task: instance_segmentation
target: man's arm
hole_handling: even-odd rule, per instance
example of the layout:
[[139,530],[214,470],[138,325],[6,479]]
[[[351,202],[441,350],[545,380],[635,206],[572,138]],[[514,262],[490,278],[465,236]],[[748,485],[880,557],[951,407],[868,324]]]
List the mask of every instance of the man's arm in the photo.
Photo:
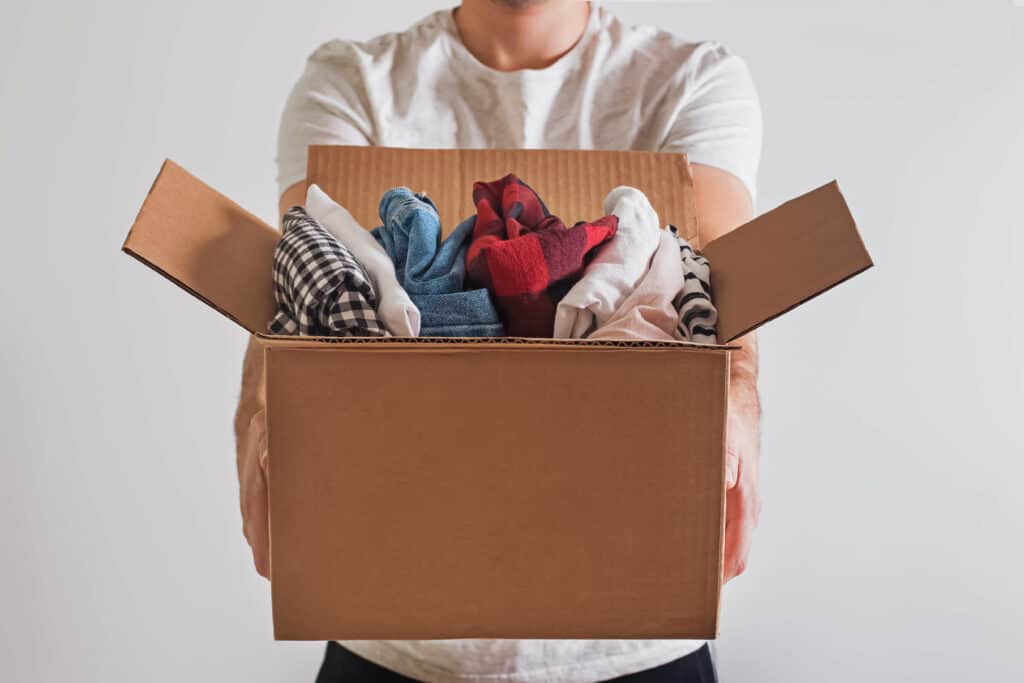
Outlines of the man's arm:
[[[239,404],[235,414],[236,458],[240,489],[240,501],[244,534],[252,550],[256,570],[264,577],[270,578],[269,546],[269,515],[267,477],[267,461],[266,393],[263,352],[253,336],[249,341],[243,363],[242,380]],[[283,215],[291,206],[304,204],[305,181],[291,185],[279,199],[279,215]]]
[[[756,333],[750,333],[733,342],[741,347],[731,353],[729,408],[727,431],[727,488],[724,577],[726,581],[742,573],[746,567],[753,535],[761,509],[759,485],[760,425],[760,403],[757,388],[758,366]],[[693,172],[702,246],[753,218],[753,207],[750,195],[743,183],[730,173],[708,166],[693,164]]]
[[302,206],[305,204],[306,190],[306,181],[302,180],[288,187],[282,194],[279,200],[279,216],[283,216],[285,212],[292,207],[297,205]]

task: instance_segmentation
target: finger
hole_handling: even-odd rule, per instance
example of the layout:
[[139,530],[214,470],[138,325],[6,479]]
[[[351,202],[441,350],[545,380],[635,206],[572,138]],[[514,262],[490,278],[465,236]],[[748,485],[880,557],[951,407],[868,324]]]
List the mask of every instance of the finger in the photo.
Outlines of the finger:
[[746,570],[755,526],[754,520],[748,518],[728,521],[726,525],[725,536],[725,555],[723,565],[723,582],[727,582],[740,575]]
[[726,582],[743,573],[747,566],[754,531],[757,525],[760,509],[760,501],[756,481],[749,481],[750,477],[756,476],[756,468],[744,469],[741,462],[739,470],[739,485],[729,490],[726,497],[725,549],[723,563],[723,581]]
[[243,481],[243,531],[252,551],[254,564],[257,572],[266,578],[270,579],[269,544],[268,492],[264,472],[258,458],[253,458],[245,469],[245,475]]
[[267,521],[265,500],[261,502],[256,495],[252,495],[247,506],[249,510],[244,525],[244,532],[252,553],[254,565],[258,573],[269,579],[269,530]]
[[741,452],[741,436],[743,432],[743,426],[735,414],[730,414],[727,419],[726,442],[726,461],[725,474],[726,488],[731,489],[736,486],[739,479],[739,475]]
[[726,454],[726,466],[725,479],[726,489],[732,489],[736,486],[739,476],[739,466],[740,458],[738,449],[731,445],[727,445]]
[[256,571],[265,578],[270,579],[269,544],[269,531],[265,516],[251,518],[253,519],[246,523],[246,536],[250,546]]

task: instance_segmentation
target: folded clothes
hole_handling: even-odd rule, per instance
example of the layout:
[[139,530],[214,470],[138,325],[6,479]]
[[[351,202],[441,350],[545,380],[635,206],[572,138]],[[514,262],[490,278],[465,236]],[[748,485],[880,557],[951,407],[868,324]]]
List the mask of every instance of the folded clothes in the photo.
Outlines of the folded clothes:
[[490,337],[504,336],[505,331],[487,289],[478,288],[466,291],[466,254],[476,218],[471,217],[462,223],[442,242],[440,238],[441,227],[439,215],[432,201],[424,195],[417,195],[407,188],[399,187],[386,192],[380,202],[379,212],[383,224],[371,232],[395,264],[396,277],[420,312],[421,318],[420,335],[425,336],[467,336]]
[[475,182],[473,193],[477,214],[471,242],[466,256],[467,274],[471,284],[487,288],[491,292],[508,335],[530,337],[552,337],[556,306],[580,276],[591,251],[614,236],[618,222],[616,216],[606,216],[592,223],[578,223],[569,228],[557,217],[550,214],[536,192],[517,177],[511,174],[493,182]]
[[620,306],[605,323],[590,335],[589,339],[674,341],[678,339],[677,331],[679,316],[674,300],[684,287],[684,274],[679,254],[679,245],[674,235],[667,230],[659,230],[659,242],[646,273],[632,292],[625,298]]
[[661,231],[658,216],[645,195],[635,188],[620,186],[610,192],[604,200],[604,211],[618,218],[618,228],[613,238],[597,249],[593,258],[586,267],[582,277],[559,302],[556,310],[553,336],[557,338],[583,338],[606,323],[647,272],[653,254],[658,247]]
[[677,241],[684,277],[684,286],[675,299],[674,304],[678,312],[677,337],[683,340],[709,344],[717,343],[716,329],[717,321],[717,310],[713,304],[710,275],[710,264],[704,256],[694,250],[686,239],[679,235],[676,227],[670,225],[669,230]]
[[347,209],[333,200],[314,183],[308,188],[305,208],[307,213],[342,244],[366,270],[378,295],[377,315],[391,334],[397,336],[416,337],[420,331],[420,313],[397,278],[394,264],[388,254],[372,235],[355,219]]
[[302,207],[293,207],[283,217],[283,235],[275,250],[273,262],[274,294],[280,310],[267,327],[274,334],[329,336],[388,336],[376,313],[377,296],[369,276],[350,251],[308,215]]

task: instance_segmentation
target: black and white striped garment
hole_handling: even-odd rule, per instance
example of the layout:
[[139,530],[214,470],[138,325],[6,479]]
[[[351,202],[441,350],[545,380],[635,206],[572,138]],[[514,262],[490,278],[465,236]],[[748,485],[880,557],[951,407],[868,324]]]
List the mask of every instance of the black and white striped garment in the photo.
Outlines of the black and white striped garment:
[[674,300],[673,304],[679,313],[677,332],[681,339],[700,343],[717,344],[716,328],[717,322],[717,311],[712,302],[712,296],[710,274],[710,264],[704,256],[692,248],[688,241],[679,234],[677,227],[669,224],[669,228],[678,241],[684,274],[684,287]]
[[279,311],[267,328],[274,334],[326,336],[389,336],[376,313],[378,298],[369,275],[349,250],[297,205],[283,216],[283,235],[275,250],[273,265],[274,292]]

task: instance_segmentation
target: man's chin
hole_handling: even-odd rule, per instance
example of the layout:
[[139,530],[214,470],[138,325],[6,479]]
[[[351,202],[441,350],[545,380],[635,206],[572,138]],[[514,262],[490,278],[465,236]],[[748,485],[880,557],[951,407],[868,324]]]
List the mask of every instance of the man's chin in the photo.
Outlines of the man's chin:
[[525,8],[530,6],[544,4],[550,0],[489,0],[494,4],[495,4],[511,8]]

